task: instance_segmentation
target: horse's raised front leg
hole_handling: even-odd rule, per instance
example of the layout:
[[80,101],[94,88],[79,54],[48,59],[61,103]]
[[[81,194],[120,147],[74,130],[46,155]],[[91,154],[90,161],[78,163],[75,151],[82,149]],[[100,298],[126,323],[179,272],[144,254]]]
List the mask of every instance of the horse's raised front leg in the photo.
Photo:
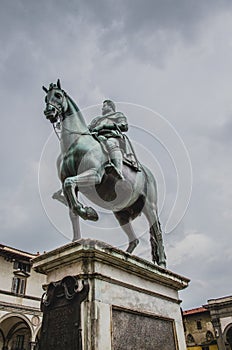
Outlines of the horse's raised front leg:
[[90,169],[76,176],[66,178],[63,184],[63,191],[68,203],[70,208],[74,214],[78,215],[85,220],[89,220],[96,221],[98,220],[98,214],[93,208],[89,207],[84,207],[77,199],[76,193],[76,189],[80,186],[92,186],[101,183],[101,177],[95,169]]
[[[73,241],[75,241],[81,238],[79,216],[73,213],[71,209],[69,207],[69,216],[72,224],[73,232]],[[68,207],[68,203],[65,197],[62,193],[62,189],[59,190],[53,194],[52,198],[59,201],[61,203]]]

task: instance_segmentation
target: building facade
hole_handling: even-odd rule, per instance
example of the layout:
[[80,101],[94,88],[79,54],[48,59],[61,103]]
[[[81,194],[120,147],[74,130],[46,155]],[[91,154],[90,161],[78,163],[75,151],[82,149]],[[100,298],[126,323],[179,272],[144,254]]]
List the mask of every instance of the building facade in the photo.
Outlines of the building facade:
[[210,299],[207,304],[195,309],[187,310],[183,312],[183,321],[186,339],[187,349],[192,350],[232,350],[232,296],[215,299]]
[[36,255],[28,253],[0,244],[0,330],[0,350],[33,350],[37,349],[38,341],[42,319],[42,315],[40,311],[40,302],[43,292],[42,286],[45,282],[45,276],[32,270],[31,261]]
[[183,312],[183,321],[186,339],[187,349],[192,350],[218,350],[216,338],[213,325],[211,321],[210,313],[207,309],[203,307],[193,309],[189,310]]
[[[42,287],[46,282],[46,276],[33,270],[31,260],[37,256],[11,247],[0,244],[0,350],[37,350],[42,322],[42,314],[40,310],[40,302],[44,291]],[[209,300],[207,304],[195,309],[187,310],[183,312],[183,322],[186,340],[186,348],[190,350],[232,350],[232,296]]]
[[232,350],[232,296],[229,296],[216,299],[212,299],[208,300],[208,304],[203,306],[210,312],[210,315],[216,336],[219,350]]

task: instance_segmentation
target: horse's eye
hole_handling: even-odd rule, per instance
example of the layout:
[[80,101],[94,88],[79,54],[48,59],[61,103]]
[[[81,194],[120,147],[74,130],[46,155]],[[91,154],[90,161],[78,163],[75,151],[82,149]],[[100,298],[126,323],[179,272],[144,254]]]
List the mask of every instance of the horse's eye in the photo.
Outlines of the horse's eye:
[[55,93],[55,97],[59,99],[63,98],[62,97],[62,95],[58,93]]

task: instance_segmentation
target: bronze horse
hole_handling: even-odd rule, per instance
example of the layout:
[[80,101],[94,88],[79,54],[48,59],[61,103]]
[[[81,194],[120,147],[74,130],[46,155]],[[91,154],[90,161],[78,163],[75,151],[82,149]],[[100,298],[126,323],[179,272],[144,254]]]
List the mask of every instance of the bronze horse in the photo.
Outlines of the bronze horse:
[[[98,221],[98,214],[93,208],[84,206],[78,200],[78,193],[79,191],[94,203],[113,212],[121,227],[128,237],[129,243],[127,252],[132,253],[139,242],[130,222],[142,213],[144,213],[149,223],[150,238],[152,258],[153,262],[156,263],[162,267],[166,267],[166,258],[163,245],[162,234],[158,217],[157,208],[157,193],[156,182],[151,172],[145,166],[141,165],[141,171],[137,172],[125,163],[123,166],[123,175],[125,180],[116,179],[113,175],[105,171],[105,167],[108,163],[108,158],[107,153],[103,151],[101,144],[96,140],[90,132],[81,112],[75,103],[61,87],[59,79],[56,84],[50,84],[49,89],[43,88],[46,93],[46,107],[44,113],[47,119],[53,124],[60,123],[60,138],[61,154],[58,159],[57,164],[59,177],[61,181],[63,193],[68,205],[70,210],[70,215],[73,222],[73,226],[77,228],[78,224],[75,220],[78,216],[86,220]],[[74,240],[81,238],[79,228],[74,236]]]

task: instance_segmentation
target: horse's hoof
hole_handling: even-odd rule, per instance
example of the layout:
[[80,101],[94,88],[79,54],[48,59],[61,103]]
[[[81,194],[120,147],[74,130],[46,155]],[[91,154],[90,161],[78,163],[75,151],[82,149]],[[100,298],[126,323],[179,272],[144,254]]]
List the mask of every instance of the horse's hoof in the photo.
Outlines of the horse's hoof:
[[60,190],[56,192],[52,195],[52,199],[58,200],[61,195],[62,191],[63,190]]
[[166,269],[167,265],[166,267],[166,259],[161,259],[163,260],[158,261],[160,260],[157,260],[157,264],[158,266],[164,268],[162,269]]
[[85,208],[86,212],[86,220],[97,221],[99,218],[97,213],[94,209],[90,207],[87,207]]
[[133,252],[136,247],[139,243],[139,241],[140,240],[136,239],[134,240],[131,242],[130,242],[128,247],[126,251],[126,252],[131,253]]
[[159,262],[158,265],[160,267],[166,269],[166,262]]

